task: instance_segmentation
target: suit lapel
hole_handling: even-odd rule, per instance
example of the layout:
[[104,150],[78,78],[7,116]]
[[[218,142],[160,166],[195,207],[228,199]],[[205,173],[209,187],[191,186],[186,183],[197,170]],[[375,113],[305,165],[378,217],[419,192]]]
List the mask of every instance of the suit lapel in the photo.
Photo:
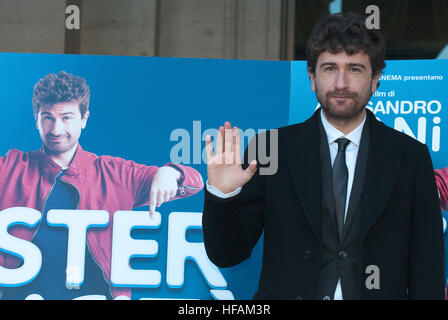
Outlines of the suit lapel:
[[369,111],[367,112],[370,122],[370,139],[366,171],[365,176],[363,202],[361,208],[361,243],[363,243],[365,237],[372,226],[375,222],[385,206],[395,185],[398,174],[402,155],[400,146],[391,134],[388,133],[389,128],[375,119],[374,114]]
[[319,120],[318,122],[320,130],[320,150],[321,172],[321,178],[322,194],[328,209],[330,213],[329,215],[332,220],[332,226],[334,227],[334,231],[338,234],[338,224],[335,211],[335,205],[332,184],[332,172],[331,159],[328,140],[325,130],[323,126],[319,114]]
[[[399,144],[388,132],[389,128],[377,120],[371,112],[367,110],[369,125],[368,143],[362,143],[367,150],[360,152],[357,157],[364,155],[366,165],[363,188],[362,183],[362,167],[355,169],[355,174],[344,231],[344,236],[347,232],[356,210],[358,201],[362,201],[360,206],[361,222],[361,244],[368,232],[377,219],[384,208],[394,187],[398,175],[401,158],[401,149]],[[324,175],[327,167],[321,165],[320,151],[320,139],[318,123],[318,115],[319,109],[303,125],[297,132],[298,138],[287,145],[288,163],[295,190],[307,218],[317,238],[321,239],[320,221],[321,211],[321,194],[328,203],[331,195],[325,188],[321,188],[321,169]]]
[[321,186],[320,157],[318,119],[318,109],[311,118],[305,122],[298,132],[298,138],[287,146],[289,168],[296,193],[304,210],[306,216],[317,238],[321,238],[320,222],[321,208]]
[[360,142],[356,163],[353,182],[347,212],[345,223],[343,229],[343,239],[345,239],[349,229],[354,216],[358,207],[358,203],[361,197],[365,183],[365,177],[370,141],[370,123],[369,119],[366,119],[363,130]]

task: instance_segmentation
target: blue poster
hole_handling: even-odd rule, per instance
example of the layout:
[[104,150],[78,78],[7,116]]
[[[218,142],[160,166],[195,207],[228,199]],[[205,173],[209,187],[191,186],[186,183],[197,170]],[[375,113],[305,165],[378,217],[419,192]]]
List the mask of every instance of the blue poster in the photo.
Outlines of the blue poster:
[[[0,287],[3,298],[17,294],[28,299],[50,299],[56,286],[65,287],[71,299],[93,298],[104,299],[251,299],[257,288],[262,258],[263,235],[255,247],[249,259],[232,268],[218,268],[209,261],[204,250],[201,223],[203,204],[203,185],[207,179],[205,135],[216,136],[218,127],[228,120],[243,131],[243,148],[256,133],[307,120],[319,106],[306,71],[306,61],[252,61],[197,59],[2,53],[0,57],[0,99],[5,116],[0,131],[0,155],[15,155],[18,162],[22,154],[39,150],[42,146],[39,124],[33,113],[33,90],[36,84],[48,75],[64,72],[85,79],[90,91],[89,117],[79,139],[83,150],[113,164],[118,163],[140,168],[153,167],[159,168],[170,164],[184,166],[200,187],[197,191],[163,204],[157,208],[155,218],[150,221],[148,205],[139,205],[127,211],[104,212],[94,205],[76,209],[79,218],[95,216],[85,234],[77,236],[85,241],[70,250],[70,236],[69,213],[56,211],[43,216],[37,199],[35,206],[29,204],[36,194],[37,182],[21,180],[19,189],[13,170],[6,175],[0,164],[0,181],[3,174],[4,191],[0,198],[0,254],[20,261],[7,268],[0,262]],[[448,168],[447,130],[445,130],[448,78],[448,60],[427,60],[423,61],[388,61],[378,89],[366,105],[380,121],[426,144],[431,152],[443,208],[444,232],[448,215],[448,185]],[[35,236],[18,245],[9,232],[15,228],[47,230],[47,236],[64,240],[57,263],[46,260],[48,247],[42,247]],[[70,282],[69,261],[77,261],[100,267],[100,277],[93,277],[88,267],[83,276],[84,282]],[[110,228],[107,250],[109,257],[102,259],[94,245],[93,233]],[[22,289],[44,281],[47,265],[52,265],[62,276],[49,283],[39,284],[36,292]],[[89,176],[89,194],[80,194],[80,204],[93,193],[97,195],[108,191],[95,188],[96,182]],[[144,196],[147,186],[130,184]],[[106,168],[114,177],[119,171],[113,165]],[[13,216],[24,216],[21,221],[14,221]],[[92,288],[87,294],[81,289]],[[16,194],[15,200],[6,196]],[[123,198],[129,190],[123,189]],[[103,294],[104,289],[113,295]]]

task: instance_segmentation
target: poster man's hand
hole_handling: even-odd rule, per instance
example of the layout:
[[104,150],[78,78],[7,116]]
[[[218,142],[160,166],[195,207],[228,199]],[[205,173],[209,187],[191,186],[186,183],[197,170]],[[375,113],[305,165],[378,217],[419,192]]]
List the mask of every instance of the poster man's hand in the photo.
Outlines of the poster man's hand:
[[162,203],[167,202],[176,196],[178,188],[178,181],[180,177],[180,172],[175,169],[167,166],[159,168],[154,177],[151,186],[149,204],[149,209],[150,217],[152,217],[155,211],[156,206],[160,207]]

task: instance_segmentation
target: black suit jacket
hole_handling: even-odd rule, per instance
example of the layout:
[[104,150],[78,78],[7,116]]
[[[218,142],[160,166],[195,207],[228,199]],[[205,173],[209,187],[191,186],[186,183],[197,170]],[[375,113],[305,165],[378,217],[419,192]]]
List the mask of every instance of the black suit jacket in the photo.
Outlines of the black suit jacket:
[[[321,212],[322,198],[319,127],[318,109],[306,122],[278,129],[278,171],[273,175],[260,175],[260,168],[237,196],[227,199],[220,199],[205,191],[203,219],[204,242],[207,253],[212,262],[221,267],[233,266],[248,258],[260,236],[264,231],[263,258],[259,284],[254,299],[316,299],[317,276],[320,265],[321,225]],[[379,122],[371,112],[367,110],[370,132],[367,163],[364,185],[361,190],[352,189],[352,193],[360,191],[360,234],[361,264],[359,277],[362,299],[444,299],[444,254],[441,211],[429,152],[424,144]],[[378,266],[380,289],[368,289],[365,283],[370,274],[365,271],[369,265]]]

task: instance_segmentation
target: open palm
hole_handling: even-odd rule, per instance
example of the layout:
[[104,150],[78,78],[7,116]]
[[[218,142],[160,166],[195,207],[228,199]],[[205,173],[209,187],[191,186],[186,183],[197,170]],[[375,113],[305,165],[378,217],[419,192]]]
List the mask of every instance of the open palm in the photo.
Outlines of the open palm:
[[215,187],[223,193],[229,193],[246,184],[252,177],[255,173],[257,169],[255,160],[250,163],[249,167],[244,171],[241,165],[240,148],[240,142],[239,131],[237,127],[232,128],[230,122],[227,122],[219,128],[216,144],[216,149],[214,153],[210,135],[206,137],[207,167],[208,180],[209,184]]

